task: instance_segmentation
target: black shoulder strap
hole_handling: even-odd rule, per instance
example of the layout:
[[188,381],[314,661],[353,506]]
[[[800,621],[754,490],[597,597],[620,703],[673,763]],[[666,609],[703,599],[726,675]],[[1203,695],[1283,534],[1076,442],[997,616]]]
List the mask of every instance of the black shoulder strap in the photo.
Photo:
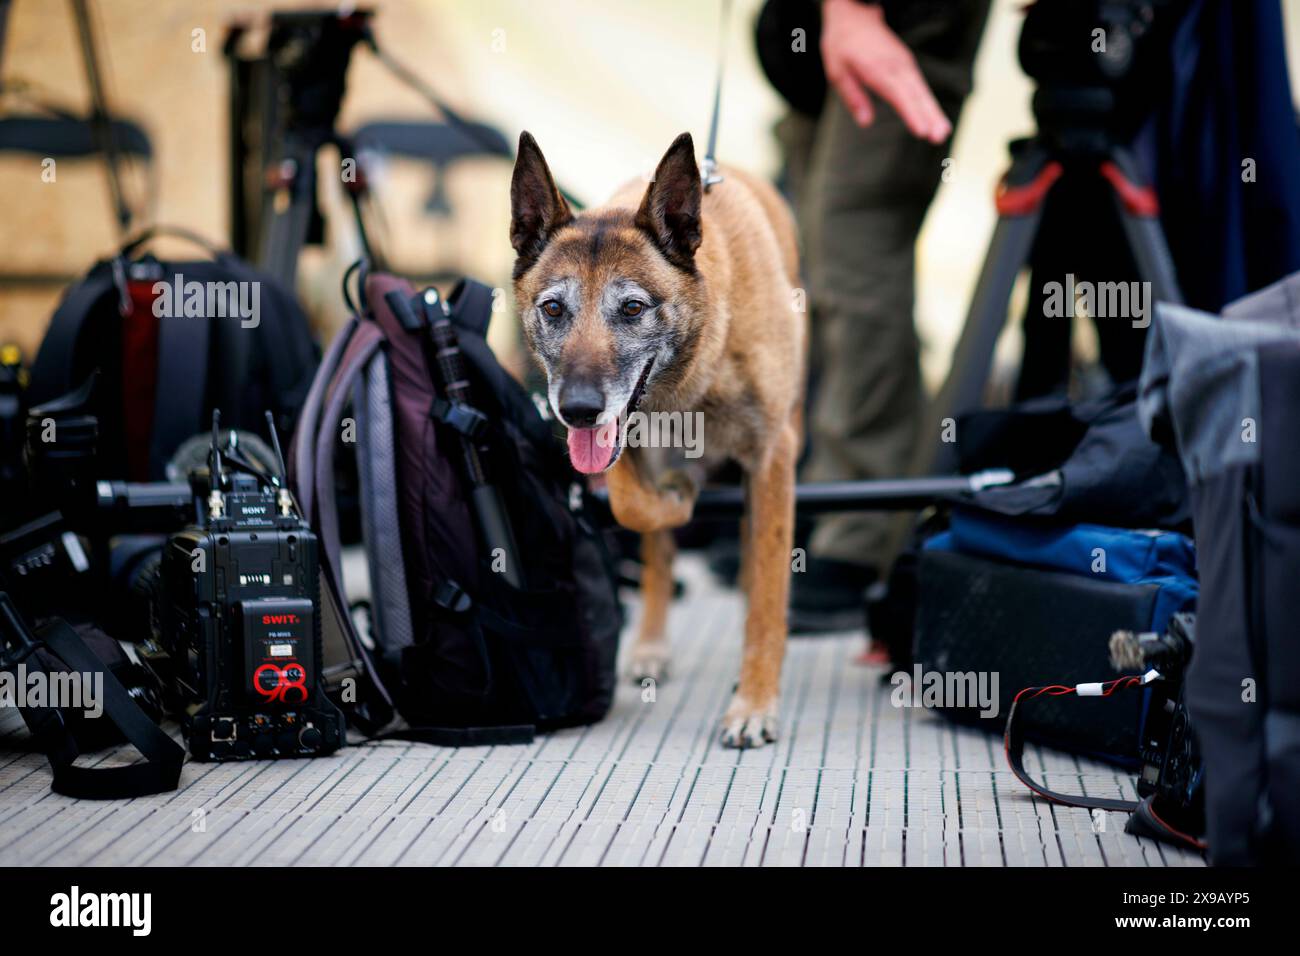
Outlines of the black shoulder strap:
[[492,309],[495,298],[495,289],[467,276],[458,283],[447,300],[452,321],[462,328],[485,338],[492,314]]
[[86,319],[99,300],[114,288],[115,283],[112,271],[108,264],[101,262],[95,266],[82,281],[71,287],[53,315],[32,367],[29,401],[33,404],[40,404],[65,394],[79,383],[72,367],[76,352],[76,346]]
[[419,726],[369,735],[372,740],[404,740],[450,747],[528,744],[534,740],[536,728],[528,724],[462,728]]
[[[1022,704],[1044,694],[1062,696],[1076,692],[1077,688],[1050,686],[1025,689],[1018,695],[1009,712],[1004,738],[1007,760],[1015,776],[1034,793],[1067,806],[1125,812],[1131,815],[1125,829],[1128,833],[1160,839],[1202,851],[1206,849],[1206,843],[1195,836],[1171,826],[1157,809],[1158,795],[1152,794],[1139,801],[1094,797],[1078,794],[1066,794],[1052,790],[1032,778],[1023,765],[1024,731],[1022,723],[1017,721]],[[1131,677],[1114,680],[1116,690],[1137,689],[1143,686],[1141,679]],[[1112,682],[1105,682],[1100,686],[1105,687]]]
[[1077,794],[1064,794],[1050,789],[1032,778],[1023,765],[1023,753],[1025,741],[1023,722],[1016,721],[1023,703],[1039,695],[1032,691],[1049,692],[1051,688],[1031,688],[1020,695],[1013,703],[1008,715],[1004,739],[1004,743],[1007,760],[1014,774],[1024,785],[1037,794],[1064,805],[1094,809],[1128,812],[1132,812],[1138,808],[1138,802],[1119,799],[1093,797]]
[[[144,762],[121,767],[99,768],[81,767],[73,764],[79,752],[59,712],[49,709],[24,709],[23,716],[32,732],[44,747],[53,771],[52,790],[65,796],[90,799],[123,799],[171,791],[177,789],[185,751],[141,710],[111,671],[85,644],[73,628],[59,619],[45,627],[40,637],[45,646],[75,672],[103,674],[104,715],[144,757]],[[33,654],[28,658],[29,666],[40,666]]]
[[[160,321],[158,327],[158,360],[150,454],[150,475],[155,481],[164,477],[166,463],[182,443],[202,429],[207,393],[213,319],[207,318],[188,318],[183,316],[180,304],[176,302],[173,316]],[[162,280],[170,284],[175,281],[178,267],[168,265]]]

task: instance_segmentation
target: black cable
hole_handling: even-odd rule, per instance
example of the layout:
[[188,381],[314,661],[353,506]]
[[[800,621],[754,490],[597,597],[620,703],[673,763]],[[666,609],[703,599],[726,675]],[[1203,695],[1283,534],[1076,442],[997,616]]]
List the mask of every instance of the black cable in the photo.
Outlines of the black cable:
[[[348,284],[353,274],[364,267],[366,259],[362,257],[353,262],[344,273],[342,280],[342,294],[346,305],[352,315],[361,316],[361,311],[349,292]],[[360,295],[361,283],[365,281],[363,276],[359,281],[358,288]]]

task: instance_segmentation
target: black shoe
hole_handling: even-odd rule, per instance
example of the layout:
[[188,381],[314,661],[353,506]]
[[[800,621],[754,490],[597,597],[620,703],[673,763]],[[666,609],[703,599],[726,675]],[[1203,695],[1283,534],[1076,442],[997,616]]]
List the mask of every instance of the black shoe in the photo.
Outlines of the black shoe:
[[723,587],[733,588],[737,586],[741,561],[740,545],[738,537],[734,536],[719,536],[712,541],[706,551],[706,559],[709,570]]
[[872,566],[809,556],[804,570],[793,572],[788,622],[790,634],[824,633],[865,628],[865,591],[877,579],[877,573]]

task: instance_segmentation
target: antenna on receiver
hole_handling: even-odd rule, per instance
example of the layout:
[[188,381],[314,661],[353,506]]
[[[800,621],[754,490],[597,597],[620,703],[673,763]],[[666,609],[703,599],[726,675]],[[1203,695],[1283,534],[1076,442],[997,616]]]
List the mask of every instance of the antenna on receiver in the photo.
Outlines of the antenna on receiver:
[[221,456],[219,444],[220,410],[214,407],[212,419],[212,434],[209,455],[209,490],[208,501],[209,513],[212,518],[217,518],[222,516],[224,512],[224,498],[221,491],[222,483]]
[[209,464],[211,485],[213,489],[218,489],[221,484],[221,459],[219,443],[220,409],[214,409],[212,417],[212,433],[209,454]]
[[266,410],[265,416],[272,445],[276,457],[278,470],[277,481],[281,487],[288,487],[286,462],[282,452],[282,447],[279,439],[272,411]]
[[287,469],[273,415],[271,411],[267,409],[265,416],[274,452],[277,460],[278,474],[275,480],[278,486],[277,501],[282,516],[288,517],[292,515],[293,501],[291,493],[288,487]]

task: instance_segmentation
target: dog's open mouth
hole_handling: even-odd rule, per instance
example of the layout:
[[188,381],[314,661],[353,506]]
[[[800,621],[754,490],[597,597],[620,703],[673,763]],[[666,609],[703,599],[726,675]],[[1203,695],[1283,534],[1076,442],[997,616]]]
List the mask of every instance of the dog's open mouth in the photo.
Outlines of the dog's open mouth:
[[609,421],[592,428],[569,428],[567,439],[570,460],[576,471],[585,474],[595,474],[605,471],[613,465],[621,453],[625,437],[626,417],[636,410],[642,398],[651,368],[654,363],[653,355],[645,365],[629,400],[620,413]]

